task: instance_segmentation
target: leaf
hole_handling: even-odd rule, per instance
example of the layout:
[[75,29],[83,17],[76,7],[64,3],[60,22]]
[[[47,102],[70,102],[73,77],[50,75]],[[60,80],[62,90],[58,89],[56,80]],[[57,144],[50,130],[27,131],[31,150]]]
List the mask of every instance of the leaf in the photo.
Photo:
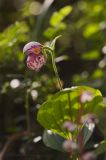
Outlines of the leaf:
[[57,12],[54,12],[52,16],[51,15],[50,23],[50,27],[47,28],[44,32],[44,36],[49,39],[53,38],[54,37],[58,34],[60,34],[58,33],[66,28],[66,25],[63,21],[66,16],[68,16],[68,14],[72,11],[72,7],[69,5],[66,6],[62,8]]
[[92,79],[96,79],[100,78],[104,76],[104,73],[102,69],[97,69],[92,73],[91,77]]
[[81,58],[85,60],[95,60],[100,58],[100,53],[98,51],[94,50],[93,51],[87,52],[83,54],[82,54]]
[[[87,91],[91,92],[93,97],[92,101],[84,103],[83,106],[83,110],[84,114],[91,113],[93,113],[99,116],[101,112],[102,112],[104,107],[102,95],[101,95],[100,91],[86,86],[77,86],[79,87],[74,87],[65,89],[53,95],[51,98],[41,105],[41,107],[38,112],[37,118],[41,125],[45,128],[52,131],[52,132],[56,133],[65,138],[71,138],[71,133],[67,131],[64,131],[62,127],[64,122],[68,120],[74,121],[75,123],[78,116],[78,112],[80,108],[80,104],[79,99],[80,95],[85,91]],[[69,98],[69,102],[68,100]]]
[[83,137],[84,141],[84,146],[90,138],[93,133],[93,132],[95,128],[95,124],[91,123],[93,124],[89,123],[91,124],[85,124],[83,128],[84,139]]
[[56,150],[59,151],[64,152],[63,147],[62,149],[62,145],[65,139],[62,137],[54,133],[49,130],[45,130],[43,136],[43,141],[46,146]]
[[94,23],[90,24],[85,28],[84,33],[83,33],[86,38],[88,38],[99,31],[100,30],[99,23]]
[[61,37],[61,35],[60,35],[56,37],[52,40],[52,41],[50,45],[50,46],[54,51],[55,47],[55,44],[57,40],[57,39]]
[[24,22],[16,22],[16,23],[10,26],[5,30],[4,31],[4,32],[0,34],[0,47],[4,47],[2,48],[6,47],[10,47],[15,44],[16,44],[17,41],[22,42],[24,42],[26,39],[26,34],[28,31],[29,30],[27,24]]
[[69,15],[68,14],[72,11],[72,7],[68,5],[64,7],[57,12],[54,12],[50,20],[50,22],[51,26],[56,27],[60,24],[65,17]]
[[[41,124],[42,122],[42,124],[44,127],[45,128],[54,132],[55,133],[59,133],[61,136],[66,137],[67,137],[67,138],[71,136],[70,134],[64,132],[62,128],[62,124],[64,123],[64,118],[63,114],[65,114],[62,112],[67,112],[64,109],[65,103],[67,103],[65,100],[64,103],[60,101],[49,101],[45,103],[44,102],[43,107],[41,107],[38,113],[38,119]],[[60,113],[61,111],[61,115]],[[67,116],[67,113],[66,114]],[[69,119],[69,116],[68,117]]]
[[50,38],[54,35],[56,34],[57,30],[56,29],[52,27],[49,27],[45,30],[44,35],[45,37]]
[[66,24],[62,22],[61,21],[60,25],[55,28],[53,27],[48,27],[44,32],[44,36],[49,39],[53,38],[54,36],[55,38],[55,34],[56,35],[62,31],[66,28]]

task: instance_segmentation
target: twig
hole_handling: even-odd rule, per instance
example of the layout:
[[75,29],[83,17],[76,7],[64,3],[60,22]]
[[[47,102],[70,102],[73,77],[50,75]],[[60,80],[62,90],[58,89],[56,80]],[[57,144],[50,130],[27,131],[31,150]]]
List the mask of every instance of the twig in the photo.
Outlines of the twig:
[[8,140],[5,144],[1,152],[0,153],[0,160],[3,160],[5,155],[12,144],[13,142],[22,137],[26,136],[30,136],[34,133],[27,131],[24,131],[14,134],[8,138]]

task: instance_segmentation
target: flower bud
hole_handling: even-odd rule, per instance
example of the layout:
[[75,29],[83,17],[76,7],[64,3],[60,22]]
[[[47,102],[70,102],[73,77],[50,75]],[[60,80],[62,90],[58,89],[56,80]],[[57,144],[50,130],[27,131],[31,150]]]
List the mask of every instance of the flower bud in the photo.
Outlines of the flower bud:
[[91,123],[97,124],[99,121],[96,116],[97,115],[90,113],[92,114],[88,113],[90,114],[87,114],[83,116],[82,115],[81,122],[81,123],[85,124],[86,123],[90,124]]
[[64,141],[63,145],[63,149],[67,152],[71,154],[74,153],[72,152],[78,149],[78,148],[77,144],[74,142],[70,140],[65,140],[67,141]]
[[85,153],[82,157],[81,160],[96,160],[96,158],[95,154],[91,152],[89,152]]
[[31,42],[29,43],[24,46],[23,53],[25,53],[26,57],[27,57],[26,60],[27,67],[32,70],[38,71],[46,62],[46,59],[42,53],[42,45],[40,43],[36,42]]
[[28,54],[32,53],[36,55],[40,54],[42,51],[42,45],[40,43],[36,42],[30,42],[26,44],[23,49],[23,53],[27,55],[30,55]]
[[91,101],[93,98],[92,93],[87,91],[85,91],[81,94],[80,99],[80,101],[83,103]]
[[73,132],[76,128],[76,125],[70,121],[66,121],[63,125],[63,129],[65,129],[71,132],[72,130]]

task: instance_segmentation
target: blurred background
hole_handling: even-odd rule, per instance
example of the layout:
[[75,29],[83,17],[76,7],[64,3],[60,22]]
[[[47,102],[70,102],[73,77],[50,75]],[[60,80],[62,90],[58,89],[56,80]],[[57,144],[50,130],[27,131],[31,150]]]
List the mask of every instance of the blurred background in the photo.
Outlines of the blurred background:
[[[106,1],[104,0],[62,0],[60,1],[54,0],[0,0],[0,152],[0,160],[13,160],[11,159],[20,160],[52,160],[67,159],[66,155],[62,155],[61,153],[45,147],[42,141],[43,128],[38,123],[36,119],[37,112],[40,106],[40,104],[54,93],[59,90],[54,74],[51,62],[51,58],[49,57],[46,65],[38,73],[28,70],[25,64],[25,58],[22,51],[25,44],[31,41],[37,41],[43,44],[53,39],[55,36],[62,35],[62,37],[56,42],[56,62],[62,82],[64,87],[70,87],[76,85],[86,85],[100,89],[105,98],[106,92],[106,18]],[[31,124],[28,124],[29,120]]]

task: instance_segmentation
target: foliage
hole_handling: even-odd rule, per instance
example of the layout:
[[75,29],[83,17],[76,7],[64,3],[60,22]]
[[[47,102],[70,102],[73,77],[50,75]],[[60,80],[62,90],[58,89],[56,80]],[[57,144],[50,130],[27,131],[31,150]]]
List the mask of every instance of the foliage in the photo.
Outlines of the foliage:
[[[36,120],[37,114],[39,115],[43,107],[42,106],[47,107],[47,115],[50,110],[55,109],[57,112],[60,103],[66,108],[68,105],[67,99],[63,99],[68,91],[62,91],[55,93],[59,90],[59,86],[55,77],[54,76],[50,55],[48,55],[48,62],[39,73],[32,72],[25,68],[24,57],[22,50],[25,43],[32,41],[38,41],[43,44],[48,40],[47,46],[51,45],[51,40],[59,34],[63,36],[57,41],[56,48],[55,59],[63,87],[66,88],[72,86],[89,86],[100,90],[103,95],[105,102],[106,88],[105,82],[106,78],[106,37],[106,21],[105,23],[106,15],[106,10],[105,12],[106,2],[103,0],[90,1],[76,0],[75,1],[65,0],[58,1],[52,0],[41,0],[37,1],[33,0],[20,1],[0,0],[0,7],[1,12],[0,19],[0,115],[1,119],[0,124],[0,132],[1,136],[0,140],[1,144],[1,150],[6,147],[11,135],[19,138],[12,141],[3,156],[3,158],[8,159],[8,155],[12,159],[16,158],[18,153],[19,159],[25,159],[27,155],[29,159],[68,159],[58,152],[50,150],[46,147],[44,147],[41,141],[35,143],[33,139],[42,134],[42,129]],[[90,150],[95,149],[94,144],[99,143],[101,144],[97,148],[98,156],[104,152],[106,152],[104,143],[106,138],[106,124],[105,107],[104,112],[100,117],[98,126],[100,130],[100,134],[93,137],[95,128],[90,133],[88,127],[81,129],[87,132],[88,138],[85,142],[91,146]],[[63,142],[63,137],[53,133],[52,140],[47,141],[45,143],[51,148],[51,141],[53,142],[52,148],[56,148],[55,139],[59,136],[59,146]],[[96,92],[100,95],[96,100],[92,100],[96,103],[91,106],[95,106],[98,116],[99,109],[102,101],[102,97],[99,91]],[[30,121],[30,131],[34,133],[30,135],[22,134],[18,137],[16,134],[28,130],[27,121],[29,115]],[[59,98],[54,99],[52,98],[59,94]],[[73,92],[69,88],[70,96]],[[91,113],[95,107],[91,107]],[[87,102],[90,106],[92,102]],[[34,157],[30,157],[29,155],[34,155]],[[41,105],[45,100],[45,104]],[[101,101],[99,105],[97,101]],[[28,105],[29,111],[26,109]],[[54,107],[54,102],[57,107]],[[50,138],[50,135],[45,135]],[[92,141],[96,138],[95,142]],[[104,157],[100,158],[104,160]],[[48,102],[51,106],[49,107]],[[64,104],[61,102],[64,101]],[[75,118],[74,113],[73,116]],[[103,141],[103,148],[102,146]]]
[[91,88],[83,86],[79,87],[74,87],[67,89],[65,89],[59,92],[54,95],[47,101],[42,105],[38,113],[38,119],[41,124],[47,129],[59,134],[64,137],[66,138],[71,137],[70,134],[70,132],[68,133],[63,130],[62,127],[65,121],[69,121],[68,120],[79,123],[80,122],[77,122],[79,117],[78,113],[81,107],[80,98],[81,94],[86,91],[90,91],[92,93],[93,99],[91,102],[87,102],[82,106],[83,108],[83,114],[92,113],[96,114],[97,116],[100,112],[101,114],[103,104],[102,99],[101,93],[97,90],[95,90]]
[[[81,131],[82,133],[83,131],[83,142],[85,146],[87,142],[90,138],[93,133],[95,127],[94,126],[90,129],[91,121],[88,125],[88,123],[81,124],[81,117],[89,113],[93,113],[99,117],[103,112],[103,108],[101,107],[104,107],[102,96],[100,92],[100,91],[94,89],[89,87],[83,86],[77,86],[79,87],[74,87],[62,90],[54,95],[42,105],[38,113],[38,120],[42,126],[52,132],[45,132],[44,135],[44,141],[46,145],[57,150],[59,150],[63,151],[60,145],[56,144],[55,139],[56,138],[52,136],[58,136],[56,134],[60,135],[60,137],[57,137],[57,141],[62,145],[61,138],[64,137],[65,139],[69,139],[73,140],[73,136],[75,141],[75,138],[77,142],[78,138],[79,135]],[[71,130],[65,130],[63,127],[64,123],[68,121],[72,122],[76,124],[77,124],[77,133],[76,131],[72,132],[69,131]],[[92,99],[91,101],[87,101],[83,103],[81,101],[81,95],[85,92],[89,92],[91,93],[93,98]],[[53,135],[53,133],[57,133],[55,134]]]

